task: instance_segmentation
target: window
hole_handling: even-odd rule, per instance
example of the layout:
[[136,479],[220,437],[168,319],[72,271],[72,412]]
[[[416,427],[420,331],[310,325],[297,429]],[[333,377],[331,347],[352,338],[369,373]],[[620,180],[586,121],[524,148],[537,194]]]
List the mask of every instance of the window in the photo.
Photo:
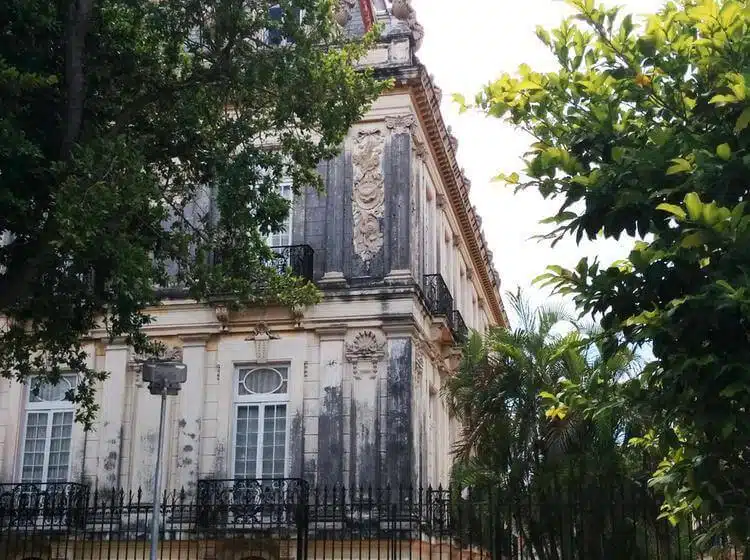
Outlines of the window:
[[284,478],[286,473],[288,374],[288,366],[253,366],[238,368],[235,391],[235,417],[234,478]]
[[288,182],[284,182],[279,187],[281,196],[290,202],[290,209],[288,214],[281,227],[280,231],[273,233],[269,233],[267,237],[268,246],[275,247],[288,246],[292,244],[292,215],[291,202],[293,198],[292,184]]
[[[264,42],[269,45],[274,47],[291,45],[295,40],[284,33],[285,13],[284,9],[278,2],[269,6],[269,18],[274,24],[271,28],[267,29],[265,33]],[[295,7],[293,13],[294,17],[300,25],[304,22],[305,11]]]
[[21,460],[21,482],[66,482],[69,476],[72,432],[74,417],[74,404],[66,398],[67,392],[75,387],[76,375],[64,375],[56,385],[45,383],[37,384],[32,380],[26,391],[26,413]]

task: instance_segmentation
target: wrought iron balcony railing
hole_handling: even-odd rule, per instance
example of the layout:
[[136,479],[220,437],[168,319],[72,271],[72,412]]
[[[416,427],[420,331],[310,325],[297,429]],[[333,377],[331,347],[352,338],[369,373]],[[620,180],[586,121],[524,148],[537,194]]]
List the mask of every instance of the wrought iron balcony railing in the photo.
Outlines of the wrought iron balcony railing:
[[429,275],[425,275],[423,281],[423,292],[427,303],[428,309],[433,316],[444,316],[449,322],[452,320],[453,304],[453,298],[444,280],[440,274],[433,274]]
[[313,266],[314,250],[308,245],[294,245],[290,246],[275,246],[270,248],[274,252],[273,264],[280,272],[284,272],[290,268],[294,275],[305,279],[309,281],[313,281]]
[[0,484],[0,526],[5,528],[43,525],[51,531],[83,526],[89,497],[88,487],[82,484],[66,483],[34,483]]
[[464,320],[461,314],[458,310],[453,310],[452,314],[452,318],[451,322],[452,332],[457,342],[463,344],[468,338],[468,329]]
[[306,481],[299,479],[209,479],[198,481],[196,500],[196,522],[199,527],[218,527],[225,526],[259,528],[294,523],[298,516],[303,515],[308,496],[308,487]]

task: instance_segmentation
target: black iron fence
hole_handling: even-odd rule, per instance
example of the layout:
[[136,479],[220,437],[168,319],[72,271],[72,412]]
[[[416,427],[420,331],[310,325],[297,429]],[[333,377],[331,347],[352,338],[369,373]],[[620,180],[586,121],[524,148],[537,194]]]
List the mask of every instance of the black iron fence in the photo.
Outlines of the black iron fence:
[[[160,498],[158,511],[161,540],[158,549],[159,560],[239,560],[309,558],[385,558],[544,560],[687,560],[707,558],[744,559],[743,551],[732,546],[726,538],[701,536],[699,521],[674,525],[656,519],[653,503],[633,494],[596,495],[586,500],[571,501],[558,496],[528,500],[466,490],[420,489],[311,488],[303,480],[201,480],[194,495],[184,491],[167,492]],[[150,521],[154,512],[149,498],[140,491],[111,490],[103,492],[75,484],[0,485],[0,560],[131,560],[148,558]]]

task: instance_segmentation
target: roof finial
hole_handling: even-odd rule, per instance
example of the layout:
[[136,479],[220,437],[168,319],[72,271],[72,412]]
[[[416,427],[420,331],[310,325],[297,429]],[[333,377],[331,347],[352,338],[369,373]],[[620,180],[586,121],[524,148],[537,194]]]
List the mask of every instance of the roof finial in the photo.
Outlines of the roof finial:
[[416,13],[411,4],[411,0],[393,0],[391,7],[391,14],[397,19],[405,22],[411,32],[414,42],[415,51],[421,47],[423,36],[424,38],[424,28],[419,23],[416,18]]

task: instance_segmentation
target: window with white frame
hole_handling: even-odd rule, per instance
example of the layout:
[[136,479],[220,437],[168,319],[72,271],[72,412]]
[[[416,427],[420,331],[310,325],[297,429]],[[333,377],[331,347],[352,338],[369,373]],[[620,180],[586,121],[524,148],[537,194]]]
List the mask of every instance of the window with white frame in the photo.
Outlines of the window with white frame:
[[21,458],[20,482],[66,482],[69,478],[74,408],[73,402],[66,399],[66,394],[76,386],[76,374],[62,376],[57,384],[53,385],[45,382],[36,383],[33,379],[26,389],[26,410]]
[[279,231],[272,233],[269,232],[267,236],[267,241],[269,246],[274,247],[288,246],[292,244],[292,210],[291,205],[293,198],[292,186],[290,182],[283,182],[279,187],[279,192],[282,197],[290,202],[290,209]]
[[264,365],[262,366],[242,366],[237,368],[235,391],[234,460],[234,478],[285,478],[287,453],[288,365]]

